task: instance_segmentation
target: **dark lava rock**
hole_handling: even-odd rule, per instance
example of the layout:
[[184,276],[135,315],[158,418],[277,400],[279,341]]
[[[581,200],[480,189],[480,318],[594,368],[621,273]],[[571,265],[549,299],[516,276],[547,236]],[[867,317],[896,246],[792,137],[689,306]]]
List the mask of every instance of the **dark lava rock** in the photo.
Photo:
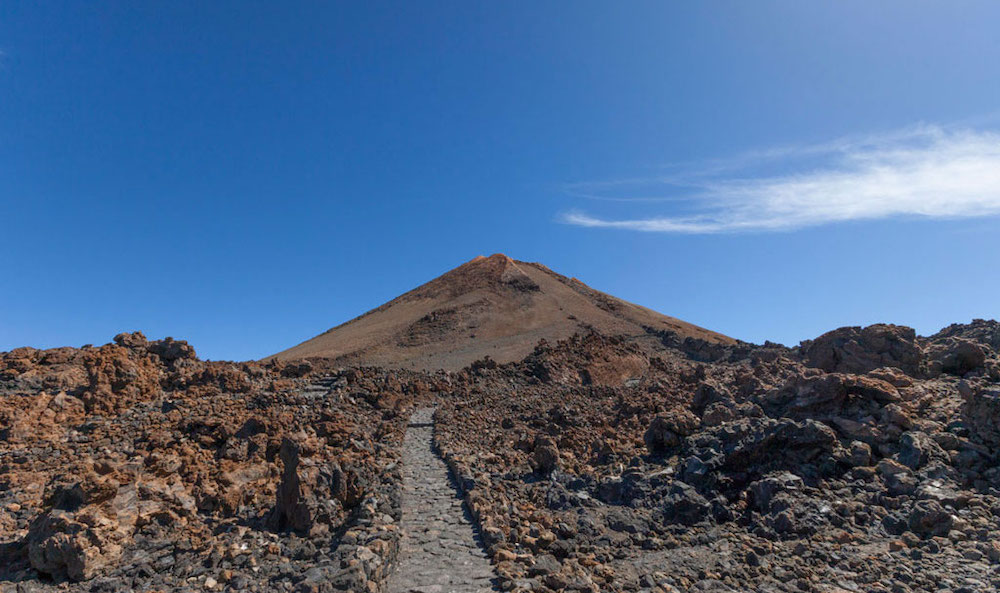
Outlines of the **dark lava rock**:
[[805,487],[802,479],[794,474],[786,471],[773,473],[762,479],[750,484],[749,491],[755,506],[762,511],[767,511],[775,495],[779,493],[800,491]]
[[878,324],[865,327],[845,327],[827,333],[813,340],[803,342],[800,349],[807,365],[829,372],[854,373],[865,373],[881,367],[895,367],[912,376],[918,376],[922,373],[923,353],[913,329],[889,324]]
[[930,500],[924,500],[915,504],[909,516],[908,523],[909,530],[919,535],[932,536],[946,536],[952,529],[954,522],[954,516],[942,507],[938,502]]
[[708,516],[712,509],[711,503],[692,486],[680,481],[675,481],[666,494],[662,510],[663,515],[667,520],[684,524],[691,525],[703,520]]
[[948,460],[948,454],[932,439],[927,435],[918,431],[910,431],[900,436],[900,449],[895,459],[911,469],[916,470],[922,467],[932,460]]
[[666,414],[657,416],[652,420],[644,435],[644,440],[649,453],[656,455],[660,455],[672,448],[679,446],[683,438],[691,434],[698,428],[699,420],[695,415],[682,408],[672,410]]

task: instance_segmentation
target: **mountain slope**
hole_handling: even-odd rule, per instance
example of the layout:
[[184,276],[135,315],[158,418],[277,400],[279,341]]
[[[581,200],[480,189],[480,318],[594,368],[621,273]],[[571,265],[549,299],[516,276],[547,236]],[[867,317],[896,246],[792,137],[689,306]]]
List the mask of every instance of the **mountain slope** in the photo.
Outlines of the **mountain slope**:
[[336,359],[346,364],[362,364],[430,370],[441,369],[456,370],[487,355],[500,362],[519,360],[531,352],[540,339],[555,341],[592,328],[606,335],[625,336],[654,343],[647,329],[672,331],[682,337],[693,337],[716,343],[734,343],[730,338],[594,290],[577,280],[564,277],[537,263],[516,261],[500,253],[488,257],[480,256],[413,290],[357,318],[273,356],[282,360],[318,357]]

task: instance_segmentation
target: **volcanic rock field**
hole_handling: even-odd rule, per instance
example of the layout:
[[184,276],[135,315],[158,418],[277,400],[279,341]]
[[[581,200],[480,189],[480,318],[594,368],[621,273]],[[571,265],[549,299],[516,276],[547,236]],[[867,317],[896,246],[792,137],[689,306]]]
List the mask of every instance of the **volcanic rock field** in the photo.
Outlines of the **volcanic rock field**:
[[304,357],[287,351],[259,362],[207,362],[185,341],[122,332],[107,345],[43,350],[25,347],[0,354],[0,591],[50,591],[541,592],[983,592],[1000,590],[1000,322],[979,320],[950,326],[929,337],[894,324],[840,328],[794,347],[743,343],[615,299],[539,266],[496,256],[476,260],[307,344]]

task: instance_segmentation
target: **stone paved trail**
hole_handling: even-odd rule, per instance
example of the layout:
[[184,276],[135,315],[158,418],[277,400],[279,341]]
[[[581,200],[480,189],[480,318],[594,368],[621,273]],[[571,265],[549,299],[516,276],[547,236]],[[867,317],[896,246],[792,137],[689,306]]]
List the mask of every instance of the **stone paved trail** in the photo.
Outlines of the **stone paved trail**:
[[402,542],[398,566],[388,583],[389,593],[473,593],[497,591],[493,569],[482,549],[456,490],[450,480],[446,465],[432,450],[433,409],[425,408],[413,412],[404,440],[403,455]]

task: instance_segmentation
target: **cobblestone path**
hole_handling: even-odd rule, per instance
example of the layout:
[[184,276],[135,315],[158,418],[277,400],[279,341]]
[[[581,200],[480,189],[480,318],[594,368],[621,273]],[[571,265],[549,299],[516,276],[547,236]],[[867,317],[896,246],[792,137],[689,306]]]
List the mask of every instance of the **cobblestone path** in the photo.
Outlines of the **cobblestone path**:
[[433,409],[416,409],[410,420],[403,444],[403,471],[402,528],[403,534],[398,567],[389,580],[389,593],[475,593],[496,591],[492,567],[481,547],[457,492],[450,479],[446,465],[432,450]]

